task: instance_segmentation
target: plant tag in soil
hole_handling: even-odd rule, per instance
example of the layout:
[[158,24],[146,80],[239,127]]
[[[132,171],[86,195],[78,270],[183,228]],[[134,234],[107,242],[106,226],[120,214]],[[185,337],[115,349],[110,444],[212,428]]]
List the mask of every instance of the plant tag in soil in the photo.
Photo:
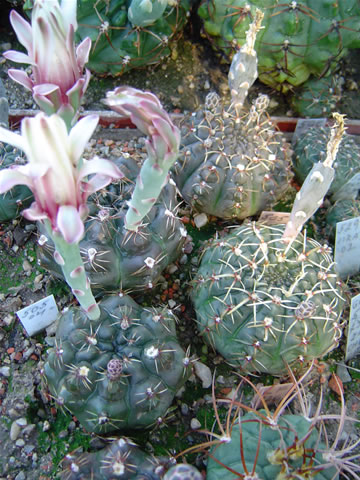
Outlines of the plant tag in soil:
[[350,275],[357,274],[360,270],[360,217],[358,217],[339,222],[337,223],[336,228],[335,251],[335,257],[336,269],[341,278],[345,278]]
[[292,144],[294,145],[298,138],[311,128],[315,127],[319,128],[321,127],[325,127],[327,123],[327,119],[325,118],[314,118],[310,119],[298,119],[297,121],[295,130],[292,137]]
[[267,211],[263,211],[260,216],[258,220],[258,222],[268,225],[288,224],[287,223],[290,217],[290,213],[288,212],[279,212]]
[[29,336],[31,336],[39,332],[54,322],[58,314],[58,309],[53,295],[50,295],[18,311],[17,314],[20,320]]
[[332,200],[336,201],[340,200],[351,199],[355,199],[360,189],[360,172],[358,172],[347,182],[332,196]]
[[360,353],[360,293],[358,295],[352,298],[350,312],[348,331],[347,340],[346,351],[346,355],[345,359],[346,361],[354,357]]

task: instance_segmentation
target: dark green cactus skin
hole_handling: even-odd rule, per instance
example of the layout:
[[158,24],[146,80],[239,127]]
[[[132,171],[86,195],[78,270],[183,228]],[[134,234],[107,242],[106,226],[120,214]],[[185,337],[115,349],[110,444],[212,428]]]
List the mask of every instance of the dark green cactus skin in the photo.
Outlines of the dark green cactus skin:
[[75,415],[85,429],[90,432],[103,433],[126,428],[141,428],[156,423],[160,417],[164,416],[177,391],[187,378],[190,362],[177,341],[175,327],[175,317],[169,309],[142,308],[127,295],[105,297],[99,304],[102,313],[98,321],[89,321],[84,313],[78,308],[71,308],[60,317],[56,335],[55,347],[50,350],[48,358],[44,366],[44,373],[51,393],[58,405],[63,406]]
[[[326,149],[330,134],[330,127],[320,128],[314,127],[311,128],[298,138],[294,146],[294,154],[293,168],[295,172],[297,180],[302,183],[316,162],[324,162],[326,155]],[[328,192],[330,196],[334,194],[357,173],[360,172],[360,146],[356,141],[353,136],[345,134],[340,144],[336,159],[333,165],[335,172],[335,176]]]
[[111,443],[106,447],[94,453],[84,453],[80,455],[74,455],[70,454],[66,456],[63,462],[63,470],[61,474],[61,480],[112,480],[116,478],[120,478],[126,480],[160,480],[160,473],[165,469],[156,458],[144,452],[131,441],[127,438],[123,437]]
[[203,480],[203,478],[199,471],[195,467],[188,464],[178,464],[167,471],[162,480]]
[[[17,185],[7,192],[0,195],[0,222],[3,222],[15,219],[20,213],[24,209],[30,206],[34,199],[32,193],[29,188],[23,185]],[[0,143],[0,169],[8,168],[14,165],[18,165],[25,164],[25,160],[20,151],[12,146]]]
[[[85,223],[86,233],[84,238],[80,243],[80,249],[91,283],[92,290],[96,292],[105,291],[109,292],[121,289],[151,289],[156,283],[162,271],[180,255],[186,236],[186,232],[180,220],[176,216],[176,191],[175,186],[169,183],[164,187],[159,198],[145,219],[144,224],[137,233],[127,231],[124,227],[124,221],[127,209],[127,202],[130,198],[139,169],[135,161],[130,158],[121,158],[116,162],[129,181],[115,182],[94,197],[89,204],[90,214],[88,219]],[[38,251],[39,264],[61,278],[61,270],[53,258],[53,245],[48,241],[43,243],[41,233],[45,233],[40,229],[40,245]]]
[[327,233],[332,242],[335,240],[336,227],[336,223],[360,216],[360,199],[344,199],[337,201],[330,207],[326,213],[326,225]]
[[[319,434],[315,429],[311,429],[311,423],[302,416],[289,414],[281,416],[277,423],[279,427],[275,428],[265,420],[261,420],[258,415],[251,412],[241,417],[241,431],[238,424],[234,425],[231,432],[231,441],[216,445],[210,452],[207,469],[206,480],[233,480],[252,471],[252,476],[247,478],[258,478],[264,480],[307,479],[314,478],[311,473],[314,468],[327,463],[322,456],[321,450],[325,450],[325,445],[318,441]],[[328,467],[321,471],[316,471],[316,480],[338,480],[339,476],[334,467]],[[298,446],[301,457],[291,456],[291,447],[295,445],[298,439],[306,438],[304,445],[306,456]],[[273,452],[279,450],[287,454],[283,465],[271,463],[271,456]],[[237,477],[218,462],[230,468],[238,473],[239,477]],[[242,450],[247,471],[245,470],[241,456],[240,451]],[[266,411],[261,409],[258,413],[266,417]]]
[[312,78],[305,83],[291,98],[291,107],[302,117],[309,117],[313,118],[320,117],[330,117],[331,113],[338,111],[338,105],[341,99],[341,81],[335,76],[330,76],[320,79],[316,78]]
[[242,46],[245,41],[245,35],[257,6],[265,13],[262,24],[264,28],[258,33],[255,48],[257,52],[259,79],[266,84],[285,92],[293,86],[297,86],[305,82],[311,74],[318,76],[332,69],[349,48],[358,48],[360,44],[360,6],[356,0],[337,1],[321,0],[284,1],[266,0],[204,0],[198,10],[198,14],[204,21],[204,30],[213,42],[230,57],[237,45]]
[[342,285],[335,272],[330,248],[302,235],[298,236],[287,250],[281,239],[285,226],[271,227],[251,222],[233,230],[227,236],[213,240],[204,250],[200,266],[194,279],[191,297],[194,303],[200,334],[232,365],[241,367],[244,372],[265,372],[275,375],[286,374],[286,363],[295,369],[325,354],[337,346],[342,330],[340,318],[344,301]]
[[[274,129],[264,111],[258,111],[254,105],[249,111],[238,116],[232,106],[223,106],[216,94],[207,97],[205,109],[185,118],[181,128],[182,140],[180,155],[173,168],[174,179],[184,199],[197,211],[217,216],[223,219],[244,219],[272,206],[287,191],[292,175],[290,168],[291,151],[282,134]],[[215,103],[210,102],[216,97]]]
[[152,24],[143,28],[132,25],[128,18],[128,8],[131,2],[130,0],[78,0],[78,22],[79,26],[76,34],[79,41],[89,36],[92,41],[92,48],[87,66],[91,70],[99,74],[112,75],[122,74],[131,69],[157,63],[170,54],[169,44],[181,31],[187,20],[187,14],[191,8],[189,0],[174,1],[175,6],[168,6],[162,16]]

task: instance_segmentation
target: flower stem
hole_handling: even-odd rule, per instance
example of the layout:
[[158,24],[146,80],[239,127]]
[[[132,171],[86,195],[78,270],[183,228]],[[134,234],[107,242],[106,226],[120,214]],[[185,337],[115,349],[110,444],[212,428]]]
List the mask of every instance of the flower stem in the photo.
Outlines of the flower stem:
[[100,314],[100,310],[92,293],[89,281],[86,274],[82,258],[81,258],[79,245],[76,243],[70,244],[65,241],[61,234],[54,232],[52,229],[49,221],[45,221],[45,225],[47,234],[54,243],[55,247],[54,258],[57,263],[61,266],[65,279],[79,303],[86,313],[90,320],[95,320],[99,318]]

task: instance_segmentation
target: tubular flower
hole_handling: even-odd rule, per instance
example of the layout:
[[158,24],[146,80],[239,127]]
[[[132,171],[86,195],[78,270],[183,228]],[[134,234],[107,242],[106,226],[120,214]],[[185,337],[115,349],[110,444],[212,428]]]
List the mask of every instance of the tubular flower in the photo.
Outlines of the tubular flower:
[[33,93],[33,98],[42,110],[49,115],[59,113],[69,127],[76,114],[90,78],[90,72],[83,67],[87,63],[91,44],[90,38],[85,38],[75,49],[74,33],[77,28],[76,13],[76,0],[63,0],[61,6],[57,0],[35,0],[32,12],[31,25],[20,16],[15,10],[11,11],[10,20],[19,41],[27,50],[27,54],[11,50],[4,53],[4,57],[12,61],[32,65],[32,75],[28,76],[23,70],[9,69],[8,74],[15,81],[21,84]]
[[43,112],[32,118],[25,118],[21,125],[21,136],[3,128],[0,128],[0,140],[22,149],[27,156],[28,164],[17,166],[0,171],[0,193],[4,193],[16,185],[21,184],[27,185],[33,192],[35,199],[31,207],[23,211],[23,215],[30,220],[49,220],[53,231],[61,234],[67,243],[76,243],[82,238],[84,231],[83,221],[87,214],[86,202],[89,195],[109,184],[113,179],[124,178],[122,172],[110,161],[96,157],[90,161],[81,160],[82,153],[98,122],[98,116],[90,115],[78,121],[68,134],[65,122],[56,114],[47,117]]

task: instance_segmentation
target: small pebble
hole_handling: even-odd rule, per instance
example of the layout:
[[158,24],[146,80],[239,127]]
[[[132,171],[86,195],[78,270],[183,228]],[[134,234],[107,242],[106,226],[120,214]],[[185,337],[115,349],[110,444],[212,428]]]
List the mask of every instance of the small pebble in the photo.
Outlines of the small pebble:
[[176,304],[176,302],[174,300],[170,299],[168,301],[169,308],[171,309],[175,308]]
[[23,471],[21,471],[16,475],[15,480],[24,480],[26,479],[25,474]]
[[20,438],[18,438],[15,443],[16,446],[22,448],[25,444],[25,443],[24,439]]
[[24,427],[27,425],[27,419],[24,417],[22,417],[18,419],[17,418],[16,423],[18,426],[23,428]]
[[192,418],[190,423],[191,429],[195,430],[201,428],[201,424],[198,419],[194,418]]
[[18,438],[20,434],[21,430],[21,428],[15,421],[13,422],[12,423],[10,429],[10,435],[9,433],[10,439],[11,441],[15,442]]
[[50,428],[50,424],[46,419],[43,423],[43,425],[42,429],[44,432],[49,430]]
[[198,361],[197,361],[195,362],[194,363],[194,367],[196,375],[201,379],[203,388],[207,388],[211,386],[212,382],[212,376],[210,368],[204,364]]
[[6,366],[2,366],[4,367],[0,367],[0,375],[7,377],[10,377],[10,367]]
[[202,213],[194,215],[194,222],[197,228],[200,228],[204,226],[208,223],[208,218],[206,214],[205,213]]

